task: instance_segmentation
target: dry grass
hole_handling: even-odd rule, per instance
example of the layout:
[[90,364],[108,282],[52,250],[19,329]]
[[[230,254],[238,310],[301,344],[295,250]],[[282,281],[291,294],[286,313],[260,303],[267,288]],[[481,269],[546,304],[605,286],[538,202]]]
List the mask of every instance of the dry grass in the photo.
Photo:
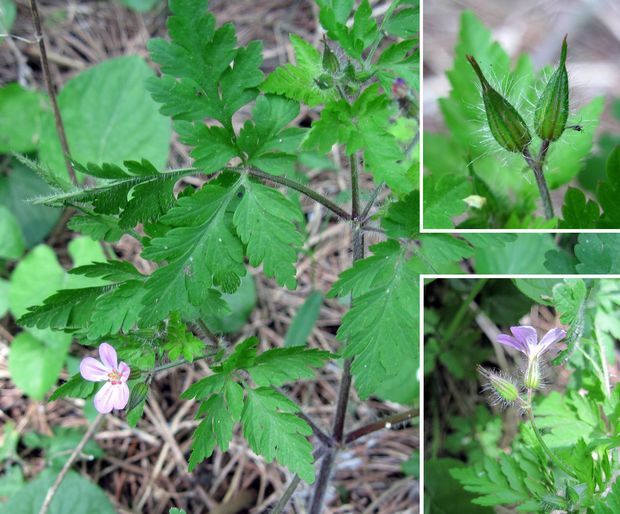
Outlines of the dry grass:
[[[226,454],[219,451],[189,475],[186,462],[195,422],[196,404],[178,399],[182,390],[208,372],[206,364],[200,363],[159,374],[153,383],[145,414],[135,430],[128,427],[122,417],[108,416],[94,439],[105,449],[105,457],[92,461],[80,459],[76,467],[106,490],[119,512],[166,513],[171,506],[183,507],[191,514],[257,513],[265,511],[279,496],[291,476],[276,464],[267,464],[250,450],[238,434]],[[137,54],[147,58],[146,43],[153,35],[165,35],[165,8],[140,16],[113,2],[89,1],[47,1],[40,4],[49,46],[53,78],[59,87],[81,70],[115,55]],[[417,513],[418,482],[404,476],[400,466],[418,446],[417,428],[398,426],[366,436],[339,454],[326,513]],[[309,233],[307,249],[298,262],[298,290],[286,291],[254,269],[259,303],[239,338],[258,335],[264,347],[280,346],[293,316],[311,290],[328,291],[340,272],[351,265],[349,226],[328,217],[323,207],[304,201]],[[264,40],[266,72],[292,56],[287,33],[295,32],[310,40],[319,41],[314,3],[290,0],[222,1],[210,2],[219,22],[234,20],[242,44],[255,38]],[[50,434],[53,426],[87,427],[82,400],[61,400],[50,403],[37,403],[23,396],[11,382],[7,367],[8,346],[18,329],[8,316],[0,326],[0,425],[12,420],[21,434],[32,431]],[[341,371],[334,363],[322,370],[316,380],[297,383],[287,391],[322,428],[330,429]],[[0,48],[0,84],[16,81],[43,89],[36,45],[16,39]],[[308,344],[333,351],[339,347],[334,336],[345,308],[338,301],[326,301]],[[349,409],[347,428],[352,429],[403,408],[378,401],[360,402],[354,397]],[[346,173],[319,173],[310,177],[314,187],[331,198],[348,188]],[[128,236],[115,245],[116,254],[135,263],[144,272],[149,270],[149,263],[140,260],[138,243]],[[32,33],[27,0],[18,0],[18,17],[12,33],[29,40]],[[31,478],[45,465],[41,454],[20,446],[26,475]],[[304,513],[311,489],[303,484],[295,495],[287,512]],[[172,148],[171,166],[185,164],[189,160],[186,149],[175,141]],[[54,235],[53,245],[62,256],[72,234],[66,230]],[[81,356],[84,349],[74,344],[72,355]],[[373,1],[374,8],[382,12],[386,3]],[[365,244],[379,241],[372,235]]]

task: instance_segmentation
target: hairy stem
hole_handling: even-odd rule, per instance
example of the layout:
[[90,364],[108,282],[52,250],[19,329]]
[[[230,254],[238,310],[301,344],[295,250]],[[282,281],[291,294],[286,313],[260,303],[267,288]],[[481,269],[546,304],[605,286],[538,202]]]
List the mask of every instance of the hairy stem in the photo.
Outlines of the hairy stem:
[[30,4],[33,22],[35,30],[35,37],[39,47],[41,64],[43,71],[46,86],[53,110],[56,128],[59,138],[67,171],[73,185],[77,185],[77,179],[73,167],[71,163],[69,147],[64,126],[58,105],[54,88],[52,82],[44,37],[36,0],[30,0]]
[[530,423],[537,439],[541,447],[552,462],[570,476],[577,479],[578,478],[574,470],[564,463],[547,445],[544,441],[535,423],[532,406],[532,398],[533,390],[528,388],[527,393],[527,411]]
[[293,189],[316,201],[330,210],[343,220],[352,220],[352,215],[321,194],[302,184],[282,176],[277,176],[269,174],[254,168],[246,167],[244,168],[228,168],[229,170],[237,172],[244,171],[255,177],[270,181]]
[[48,491],[38,514],[46,514],[58,489],[69,470],[89,440],[90,440],[104,416],[101,412],[94,420],[89,428],[73,451],[69,458],[56,478],[53,484]]
[[416,412],[413,408],[404,412],[391,415],[387,417],[366,425],[347,433],[344,438],[345,444],[348,444],[364,436],[382,429],[390,427],[392,425],[413,419]]
[[[341,380],[332,431],[332,437],[338,445],[342,445],[344,437],[344,427],[352,380],[351,367],[354,358],[348,358],[344,360],[342,380]],[[320,514],[322,511],[328,484],[331,476],[337,451],[336,447],[323,458],[310,505],[309,514]],[[358,221],[360,212],[360,200],[359,175],[357,155],[353,154],[350,158],[350,167],[352,198],[352,206],[351,215],[353,220]],[[364,235],[359,224],[355,223],[352,229],[352,247],[354,263],[364,257]]]
[[527,147],[523,151],[523,156],[528,165],[534,173],[536,181],[543,205],[546,220],[552,219],[554,215],[553,207],[547,183],[543,172],[545,158],[549,147],[550,141],[544,139],[539,154],[535,160]]

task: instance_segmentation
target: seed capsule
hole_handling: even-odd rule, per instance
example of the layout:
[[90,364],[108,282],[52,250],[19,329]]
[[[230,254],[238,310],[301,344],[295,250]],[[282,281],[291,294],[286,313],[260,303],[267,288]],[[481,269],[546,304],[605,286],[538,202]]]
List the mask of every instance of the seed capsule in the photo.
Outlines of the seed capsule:
[[520,400],[519,391],[517,387],[509,378],[498,372],[490,371],[478,365],[478,371],[487,381],[485,388],[492,393],[491,398],[491,402],[493,405],[500,404],[507,406],[515,403]]
[[531,389],[538,389],[541,385],[541,371],[538,357],[535,357],[529,360],[524,376],[523,382],[526,388]]
[[322,65],[324,70],[328,72],[333,73],[338,71],[340,66],[338,59],[325,40],[324,41],[324,48],[322,58]]
[[561,136],[565,129],[569,110],[569,101],[568,78],[566,67],[565,65],[567,53],[567,44],[565,35],[562,45],[560,64],[549,80],[539,100],[535,111],[534,124],[536,132],[540,138],[544,140],[555,141]]
[[476,60],[473,56],[468,55],[467,58],[475,72],[480,80],[482,87],[482,96],[489,126],[492,134],[496,141],[505,149],[512,152],[521,153],[529,144],[532,138],[525,121],[513,106],[499,93],[493,88],[486,79]]

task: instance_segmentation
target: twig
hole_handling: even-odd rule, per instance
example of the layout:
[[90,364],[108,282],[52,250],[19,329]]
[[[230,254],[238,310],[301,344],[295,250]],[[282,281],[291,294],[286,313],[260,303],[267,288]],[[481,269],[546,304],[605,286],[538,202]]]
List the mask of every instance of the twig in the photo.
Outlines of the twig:
[[271,513],[272,514],[280,514],[283,510],[294,493],[296,489],[300,483],[301,479],[296,473],[285,491],[283,495],[275,506]]
[[39,511],[39,514],[46,514],[57,491],[66,475],[73,464],[82,451],[86,444],[90,440],[102,419],[103,419],[104,415],[100,413],[95,419],[74,450],[57,477],[54,483],[50,488],[47,493],[43,503]]
[[67,171],[73,184],[77,186],[77,179],[70,158],[70,153],[62,118],[59,109],[51,77],[44,38],[36,0],[30,0],[30,4],[35,32],[35,38],[39,46],[40,58],[46,85],[52,106],[55,120],[56,128],[59,138]]
[[541,148],[538,157],[534,159],[526,146],[522,154],[525,160],[534,173],[537,184],[542,201],[546,219],[549,220],[554,217],[553,207],[549,191],[549,189],[544,176],[544,163],[550,142],[549,140],[543,140]]
[[345,444],[348,444],[368,434],[375,432],[384,428],[389,428],[393,425],[399,423],[412,419],[416,411],[413,409],[392,415],[361,427],[352,431],[347,433],[344,438]]

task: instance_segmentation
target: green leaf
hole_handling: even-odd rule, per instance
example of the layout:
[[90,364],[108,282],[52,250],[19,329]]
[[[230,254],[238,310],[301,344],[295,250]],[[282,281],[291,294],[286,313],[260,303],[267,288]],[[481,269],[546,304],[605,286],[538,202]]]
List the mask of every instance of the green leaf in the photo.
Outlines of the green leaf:
[[238,180],[227,188],[209,184],[191,196],[180,198],[177,206],[161,219],[172,228],[164,235],[154,239],[142,254],[145,258],[159,262],[166,261],[167,265],[159,267],[146,282],[147,293],[144,298],[144,309],[141,316],[144,324],[149,325],[165,318],[171,310],[190,314],[198,308],[207,315],[212,308],[215,313],[225,314],[227,309],[218,292],[210,287],[216,284],[226,291],[234,291],[239,285],[240,279],[246,272],[243,262],[243,248],[232,228],[229,215],[226,210],[235,197],[240,184]]
[[29,169],[16,160],[11,160],[7,175],[0,174],[0,205],[6,206],[16,218],[20,225],[26,247],[31,247],[41,241],[55,225],[61,213],[60,210],[44,206],[30,204],[30,200],[39,196],[47,195],[51,192],[49,187],[45,182]]
[[172,0],[169,5],[173,15],[168,20],[167,25],[172,42],[157,38],[150,40],[148,46],[152,59],[160,65],[164,77],[149,80],[147,86],[155,100],[162,104],[161,113],[175,119],[201,122],[205,118],[217,119],[232,134],[232,115],[240,108],[255,98],[263,78],[260,68],[262,61],[262,45],[258,42],[252,42],[246,47],[237,48],[237,41],[233,25],[229,23],[215,29],[215,18],[207,9],[207,0]]
[[299,346],[288,348],[277,348],[266,351],[257,356],[252,366],[247,369],[253,380],[260,386],[273,386],[278,387],[286,383],[314,377],[314,372],[312,368],[322,367],[331,356],[329,352],[322,351],[315,349],[308,349]]
[[419,6],[414,7],[405,8],[395,13],[388,21],[383,28],[390,34],[402,38],[407,38],[416,36],[419,32],[419,27],[420,17]]
[[398,201],[389,204],[387,211],[381,219],[381,226],[386,230],[386,234],[390,237],[397,238],[401,237],[408,238],[414,238],[419,232],[419,191],[415,190]]
[[[125,161],[139,158],[148,160],[158,168],[164,167],[168,159],[170,135],[170,122],[157,113],[157,106],[144,92],[144,81],[154,73],[143,59],[137,56],[126,56],[107,60],[79,74],[68,82],[57,96],[72,158],[79,162],[120,164]],[[40,160],[59,176],[67,177],[65,164],[52,115],[48,114],[44,119],[39,150]]]
[[260,88],[265,92],[279,94],[306,104],[311,107],[316,106],[338,98],[335,88],[320,89],[315,81],[324,73],[319,51],[300,37],[294,34],[290,34],[289,38],[295,54],[295,65],[289,63],[275,69],[266,79]]
[[[0,33],[5,34],[9,34],[12,26],[15,20],[17,10],[15,4],[12,0],[0,0]],[[0,45],[5,37],[1,36],[0,35]]]
[[118,221],[111,216],[105,215],[76,215],[69,219],[67,225],[69,229],[83,234],[89,236],[94,240],[102,240],[108,242],[117,242],[122,236],[125,231],[118,226]]
[[564,198],[564,204],[562,207],[562,212],[563,218],[560,222],[559,227],[565,229],[569,228],[574,229],[588,229],[596,227],[600,217],[599,205],[592,200],[586,200],[585,194],[579,189],[569,187]]
[[418,367],[418,301],[418,275],[413,268],[413,260],[408,260],[406,250],[393,240],[371,247],[375,255],[356,262],[352,268],[342,273],[330,292],[330,296],[353,293],[352,308],[344,317],[337,334],[338,339],[346,343],[344,356],[355,357],[352,368],[357,390],[361,397],[365,398],[372,394],[381,386],[393,379],[403,367],[409,370],[409,375],[414,382]]
[[58,399],[67,397],[78,398],[87,398],[93,394],[95,389],[95,383],[87,381],[83,378],[79,372],[72,376],[63,384],[58,387],[49,398],[50,402]]
[[[35,90],[29,90],[16,83],[12,83],[0,88],[0,153],[18,152],[23,153],[33,152],[37,148],[41,131],[41,117],[47,106],[44,96]],[[5,32],[2,28],[2,10],[11,4],[14,10],[14,4],[3,1],[0,5],[0,33]],[[0,45],[2,39],[0,36]]]
[[246,274],[241,280],[240,287],[233,293],[221,295],[231,313],[223,317],[208,315],[202,318],[212,332],[228,334],[240,331],[245,325],[250,315],[256,306],[257,300],[257,295],[254,277],[250,274]]
[[597,193],[597,197],[604,211],[603,218],[603,225],[611,228],[617,228],[620,224],[620,208],[617,200],[620,193],[620,145],[616,145],[610,154],[606,162],[606,173],[607,181],[599,184]]
[[424,227],[433,229],[452,228],[454,225],[453,219],[466,211],[468,205],[463,201],[471,192],[471,186],[465,178],[455,175],[445,175],[437,178],[433,175],[424,177],[424,198],[423,213]]
[[358,151],[363,151],[366,167],[373,176],[377,184],[383,181],[396,192],[405,194],[417,187],[409,173],[409,168],[402,150],[395,136],[388,131],[391,121],[393,102],[383,93],[379,92],[379,84],[374,84],[364,90],[352,106],[345,100],[332,101],[326,104],[319,120],[313,122],[304,144],[305,148],[327,153],[336,142],[346,145],[346,152],[350,155]]
[[0,204],[0,259],[4,259],[15,260],[20,258],[24,251],[24,242],[20,226],[13,214],[5,207]]
[[312,446],[306,438],[313,433],[308,424],[295,414],[300,410],[298,406],[281,394],[270,388],[262,387],[257,389],[248,389],[241,418],[243,434],[252,450],[261,455],[269,462],[276,460],[298,475],[308,483],[314,483],[315,473],[313,463]]
[[296,160],[295,155],[289,153],[296,151],[304,131],[296,128],[283,129],[299,114],[299,103],[281,97],[272,95],[262,95],[257,98],[253,113],[253,119],[246,122],[241,130],[237,139],[237,146],[244,152],[248,164],[275,175],[293,172]]
[[485,274],[499,273],[508,274],[528,273],[533,274],[546,273],[545,262],[545,254],[549,251],[556,249],[553,238],[546,234],[519,234],[515,240],[501,248],[478,247],[474,253],[476,273]]
[[36,400],[43,400],[46,392],[55,384],[62,369],[67,352],[71,341],[70,337],[60,337],[42,342],[27,332],[21,332],[14,339],[11,345],[9,356],[9,370],[13,381],[17,387]]
[[554,288],[560,281],[560,279],[543,279],[539,278],[535,279],[525,279],[519,278],[513,280],[514,283],[520,291],[533,300],[538,304],[547,305],[553,305],[554,295]]
[[[48,514],[91,514],[95,511],[99,514],[115,514],[115,510],[103,490],[76,472],[69,471],[61,483],[49,507]],[[38,513],[50,488],[56,479],[56,473],[49,469],[44,471],[13,496],[9,500],[0,511],[4,514],[34,514]]]
[[195,358],[201,355],[205,352],[205,345],[201,340],[197,338],[188,330],[178,314],[170,316],[167,329],[167,341],[163,348],[168,352],[169,360],[174,361],[182,357],[191,363]]
[[303,222],[303,215],[298,206],[278,191],[251,180],[245,180],[243,197],[234,214],[233,221],[237,231],[246,248],[247,255],[252,266],[257,266],[262,263],[265,275],[275,278],[278,283],[291,289],[296,288],[296,268],[297,252],[303,241],[303,237],[294,224]]
[[285,347],[300,346],[306,346],[308,338],[312,331],[320,314],[320,309],[324,300],[323,294],[319,291],[313,291],[298,310],[286,333],[284,344]]
[[581,274],[605,274],[620,273],[620,261],[617,257],[620,252],[620,238],[618,234],[593,233],[581,233],[578,238],[578,242],[574,249],[575,255],[580,262],[576,266],[577,272]]
[[558,284],[553,287],[553,296],[554,304],[560,315],[560,320],[565,324],[572,324],[577,318],[582,305],[586,298],[587,294],[587,289],[584,281],[580,279],[570,280],[566,278],[563,282]]
[[201,403],[199,414],[204,414],[204,417],[193,435],[192,453],[189,460],[189,472],[193,470],[198,463],[211,456],[216,445],[223,451],[226,451],[232,438],[234,425],[240,419],[243,406],[243,390],[241,386],[228,378],[223,383],[220,390]]

